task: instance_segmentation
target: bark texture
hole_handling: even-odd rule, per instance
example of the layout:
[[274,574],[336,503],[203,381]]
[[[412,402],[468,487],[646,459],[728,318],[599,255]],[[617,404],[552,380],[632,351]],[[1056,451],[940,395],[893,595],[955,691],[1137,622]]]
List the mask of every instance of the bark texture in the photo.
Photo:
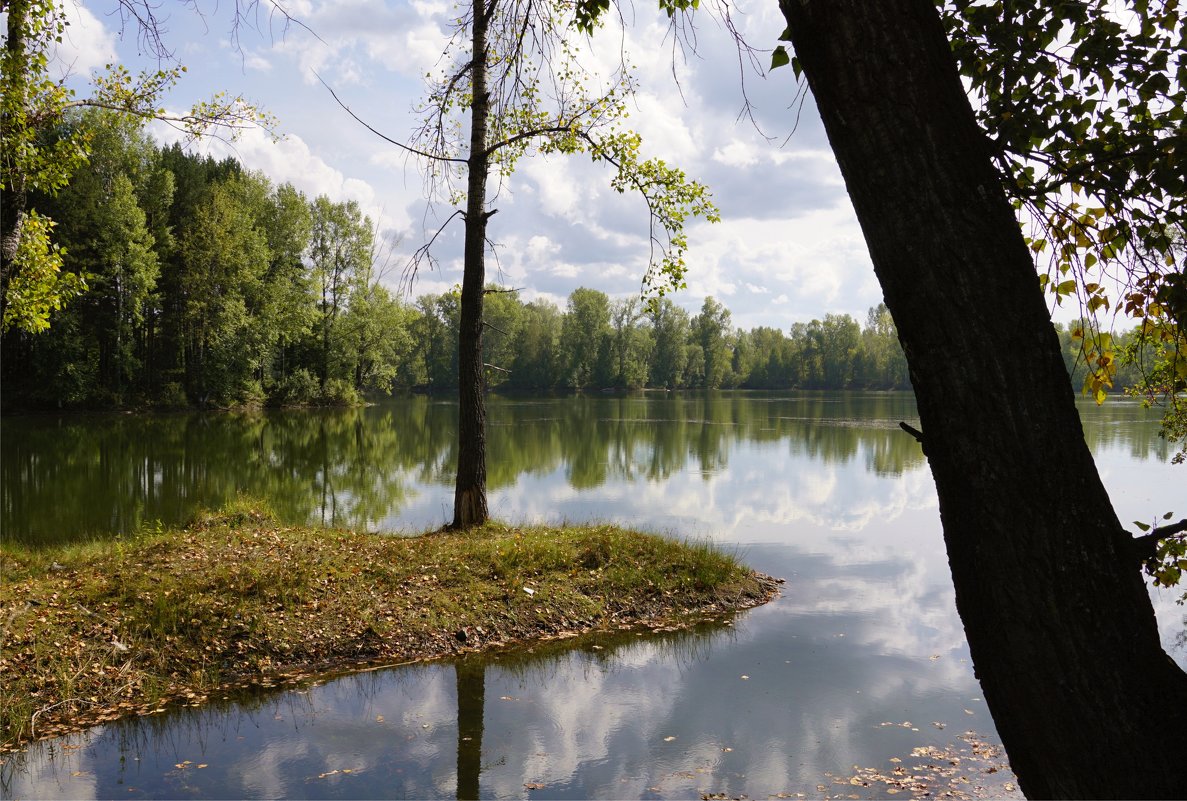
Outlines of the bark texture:
[[964,94],[938,14],[930,0],[780,0],[797,52],[836,154],[906,354],[922,420],[923,445],[935,479],[957,601],[982,689],[1023,790],[1031,797],[1180,797],[1184,789],[1182,758],[1187,752],[1187,677],[1161,649],[1152,607],[1135,561],[1088,451],[1049,315],[1022,234],[990,163],[987,144]]
[[[17,253],[27,209],[25,176],[14,170],[0,190],[0,318],[7,309],[8,285],[11,278],[11,264]],[[15,0],[5,4],[7,37],[5,43],[5,69],[13,73],[5,76],[5,90],[14,93],[20,100],[22,105],[27,104],[28,86],[22,68],[26,59],[25,34],[29,9],[27,0]],[[3,118],[0,122],[0,132],[5,140],[12,121]]]
[[487,520],[484,376],[482,349],[483,318],[484,262],[487,218],[486,205],[486,186],[489,169],[489,155],[486,148],[489,107],[487,84],[487,29],[493,1],[489,10],[484,2],[475,0],[473,7],[471,80],[473,92],[465,224],[464,267],[460,307],[459,348],[459,441],[453,528],[464,528],[479,525]]

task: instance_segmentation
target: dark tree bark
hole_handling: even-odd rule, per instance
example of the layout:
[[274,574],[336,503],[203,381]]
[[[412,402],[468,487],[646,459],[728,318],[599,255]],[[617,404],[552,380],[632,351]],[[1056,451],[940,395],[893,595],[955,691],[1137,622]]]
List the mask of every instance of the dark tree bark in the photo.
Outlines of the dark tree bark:
[[486,185],[489,168],[489,155],[486,142],[489,107],[487,87],[487,25],[496,0],[491,0],[489,10],[483,0],[475,0],[473,6],[471,79],[473,96],[472,103],[464,251],[464,270],[461,295],[459,337],[459,441],[453,528],[465,528],[481,524],[487,520],[484,381],[482,347],[483,317],[484,262],[487,217],[486,204]]
[[1127,536],[1123,533],[1088,450],[1033,264],[959,80],[938,13],[930,0],[780,0],[796,50],[836,154],[906,354],[922,420],[922,440],[934,477],[958,605],[982,689],[1023,790],[1031,797],[1180,797],[1184,791],[1183,755],[1187,753],[1187,677],[1160,647],[1154,614]]
[[[25,175],[13,173],[10,184],[0,186],[0,318],[7,309],[8,285],[11,279],[11,264],[16,256],[27,209]],[[25,38],[29,8],[27,0],[15,0],[4,4],[7,15],[7,34],[4,57],[8,67],[14,73],[9,77],[7,89],[17,94],[23,104],[27,103],[28,86],[23,67],[26,56]],[[9,129],[10,120],[0,120],[0,129]]]

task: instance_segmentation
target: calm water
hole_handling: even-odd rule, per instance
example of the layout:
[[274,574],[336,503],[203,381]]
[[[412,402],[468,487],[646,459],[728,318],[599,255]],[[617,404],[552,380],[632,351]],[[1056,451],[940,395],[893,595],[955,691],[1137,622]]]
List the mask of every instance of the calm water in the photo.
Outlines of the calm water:
[[[419,665],[348,676],[291,691],[96,728],[87,734],[38,745],[0,767],[5,797],[274,797],[695,798],[701,795],[890,797],[897,786],[851,784],[857,767],[922,776],[934,794],[963,777],[994,795],[1009,794],[1009,770],[985,771],[1003,760],[973,758],[973,744],[998,742],[970,666],[943,549],[933,484],[916,442],[896,428],[899,420],[918,422],[909,395],[726,394],[490,401],[491,509],[508,520],[609,520],[714,540],[765,572],[788,579],[781,598],[732,622],[682,633],[601,635],[485,659]],[[43,541],[122,532],[156,520],[175,522],[242,491],[268,497],[284,517],[380,530],[437,526],[450,516],[455,411],[452,405],[415,397],[360,410],[240,415],[8,419],[2,423],[3,530],[6,536]],[[1169,467],[1154,415],[1126,401],[1083,407],[1085,426],[1108,489],[1124,522],[1182,510],[1183,468]],[[1168,593],[1154,597],[1168,648],[1183,629],[1182,610]]]

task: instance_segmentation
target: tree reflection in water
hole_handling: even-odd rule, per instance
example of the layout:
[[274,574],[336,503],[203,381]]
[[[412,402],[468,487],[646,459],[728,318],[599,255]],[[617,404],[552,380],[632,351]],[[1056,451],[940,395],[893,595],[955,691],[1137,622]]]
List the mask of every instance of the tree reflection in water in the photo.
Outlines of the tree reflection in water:
[[[406,397],[364,408],[163,415],[105,415],[5,418],[0,445],[0,531],[29,542],[49,542],[125,533],[150,523],[183,524],[200,508],[217,508],[241,493],[267,499],[283,521],[372,530],[439,525],[450,497],[455,467],[456,405],[424,397]],[[924,458],[917,443],[898,429],[898,421],[918,422],[910,393],[796,393],[714,392],[532,399],[492,397],[488,417],[489,488],[493,494],[514,490],[530,478],[555,478],[582,494],[613,483],[638,486],[665,482],[682,472],[698,473],[706,482],[729,471],[733,460],[763,449],[783,446],[789,459],[810,460],[814,465],[841,466],[858,459],[870,475],[889,478],[924,469]],[[1085,433],[1093,449],[1127,447],[1134,458],[1166,458],[1167,444],[1157,437],[1157,415],[1131,402],[1112,400],[1101,408],[1085,408]],[[514,519],[522,510],[495,507],[497,514]],[[599,517],[613,516],[615,509],[605,508]]]
[[454,664],[457,704],[457,801],[476,801],[479,797],[479,783],[481,767],[486,664],[481,658],[456,660]]

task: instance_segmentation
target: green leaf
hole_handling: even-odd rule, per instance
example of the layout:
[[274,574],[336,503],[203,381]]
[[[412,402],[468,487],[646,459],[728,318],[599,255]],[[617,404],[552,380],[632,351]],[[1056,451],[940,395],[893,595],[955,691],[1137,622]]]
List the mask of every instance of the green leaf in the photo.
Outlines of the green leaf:
[[772,53],[771,65],[770,69],[773,70],[789,64],[792,59],[783,45],[778,45]]
[[1150,530],[1151,526],[1147,524],[1137,521],[1133,521],[1133,525],[1134,525],[1142,531],[1147,532]]

